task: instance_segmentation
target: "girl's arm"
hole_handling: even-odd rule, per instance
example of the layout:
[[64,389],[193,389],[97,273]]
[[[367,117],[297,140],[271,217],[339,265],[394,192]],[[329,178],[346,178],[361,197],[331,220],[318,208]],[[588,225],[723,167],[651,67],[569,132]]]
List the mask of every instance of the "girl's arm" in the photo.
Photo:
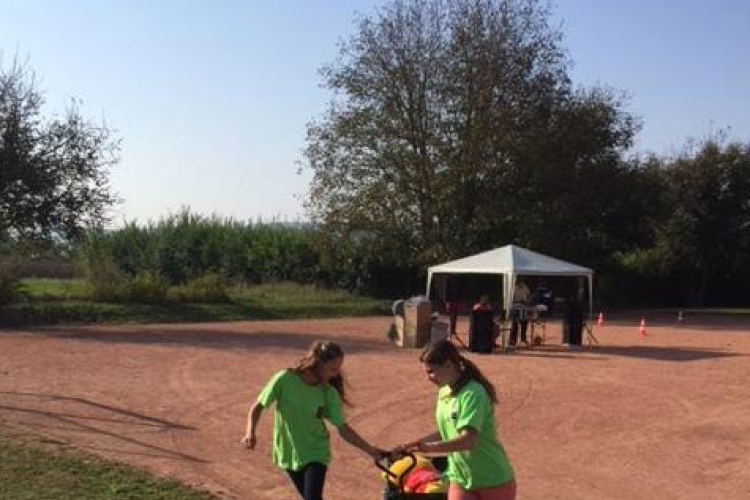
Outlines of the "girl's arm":
[[347,424],[343,424],[338,427],[339,435],[348,443],[363,451],[376,460],[380,458],[384,453],[384,451],[371,445],[363,438],[351,427]]
[[254,449],[256,444],[256,438],[255,431],[257,424],[264,409],[260,403],[257,402],[249,409],[248,414],[246,432],[245,436],[241,440],[248,449]]
[[440,433],[436,431],[425,436],[417,440],[411,441],[397,447],[392,451],[397,452],[416,450],[418,446],[426,442],[437,441],[441,439]]
[[405,451],[410,452],[435,453],[444,453],[470,451],[476,446],[478,439],[476,430],[469,428],[464,428],[458,437],[448,441],[441,441],[439,434],[431,436],[438,439],[427,439],[414,443],[410,443],[412,446],[405,445]]

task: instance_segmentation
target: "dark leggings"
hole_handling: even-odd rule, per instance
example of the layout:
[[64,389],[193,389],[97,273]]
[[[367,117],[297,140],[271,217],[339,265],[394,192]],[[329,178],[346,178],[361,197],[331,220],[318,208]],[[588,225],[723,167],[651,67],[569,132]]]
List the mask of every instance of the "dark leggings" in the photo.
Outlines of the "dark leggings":
[[327,468],[324,464],[313,462],[296,471],[287,470],[287,473],[295,485],[298,491],[304,500],[322,500],[322,496]]

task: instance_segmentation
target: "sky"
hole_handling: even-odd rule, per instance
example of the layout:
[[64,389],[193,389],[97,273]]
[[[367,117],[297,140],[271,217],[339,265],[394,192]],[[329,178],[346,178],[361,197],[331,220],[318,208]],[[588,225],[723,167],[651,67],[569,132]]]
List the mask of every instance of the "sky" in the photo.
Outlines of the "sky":
[[[123,200],[112,213],[114,228],[129,220],[146,224],[189,206],[193,212],[243,220],[304,221],[302,202],[312,175],[299,171],[308,122],[323,115],[332,96],[322,85],[319,69],[336,58],[339,42],[355,34],[355,14],[372,15],[383,0],[0,0],[0,63],[5,69],[16,56],[34,71],[46,99],[45,116],[61,115],[75,98],[83,115],[97,123],[106,123],[121,141],[120,161],[111,171],[111,187]],[[640,119],[642,126],[633,153],[678,154],[690,139],[702,140],[725,130],[729,139],[750,143],[750,1],[741,0],[559,0],[553,3],[553,25],[561,28],[571,65],[572,82],[583,87],[605,86],[627,95],[624,108]]]

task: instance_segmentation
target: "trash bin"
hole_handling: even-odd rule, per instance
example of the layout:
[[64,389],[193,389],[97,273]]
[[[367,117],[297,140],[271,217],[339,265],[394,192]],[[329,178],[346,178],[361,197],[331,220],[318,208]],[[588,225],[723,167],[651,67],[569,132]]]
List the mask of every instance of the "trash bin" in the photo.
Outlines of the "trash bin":
[[444,321],[433,319],[432,322],[431,327],[430,342],[434,342],[447,339],[449,334],[449,323]]
[[430,341],[431,335],[432,320],[431,316],[432,312],[432,305],[430,301],[424,297],[415,297],[406,301],[404,309],[404,319],[403,338],[402,347],[421,348]]
[[574,297],[569,297],[566,302],[566,308],[563,326],[563,343],[575,347],[581,346],[582,342],[582,332],[584,319],[583,310],[578,300]]

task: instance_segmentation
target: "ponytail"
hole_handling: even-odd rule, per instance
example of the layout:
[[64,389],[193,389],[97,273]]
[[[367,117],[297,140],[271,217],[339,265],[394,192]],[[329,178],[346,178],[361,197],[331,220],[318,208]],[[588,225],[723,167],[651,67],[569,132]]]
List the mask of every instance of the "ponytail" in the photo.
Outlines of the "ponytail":
[[461,369],[465,376],[466,381],[461,386],[461,387],[470,380],[475,380],[483,386],[488,395],[492,404],[497,404],[498,401],[494,385],[487,379],[473,362],[459,354],[461,358]]
[[471,380],[475,380],[483,386],[493,405],[498,402],[496,391],[493,384],[487,379],[473,362],[461,355],[452,343],[446,340],[441,340],[430,344],[425,348],[420,357],[420,361],[427,364],[436,365],[442,365],[449,361],[455,364],[459,369],[461,373],[461,377],[453,384],[451,388],[454,393],[458,392],[463,386]]

